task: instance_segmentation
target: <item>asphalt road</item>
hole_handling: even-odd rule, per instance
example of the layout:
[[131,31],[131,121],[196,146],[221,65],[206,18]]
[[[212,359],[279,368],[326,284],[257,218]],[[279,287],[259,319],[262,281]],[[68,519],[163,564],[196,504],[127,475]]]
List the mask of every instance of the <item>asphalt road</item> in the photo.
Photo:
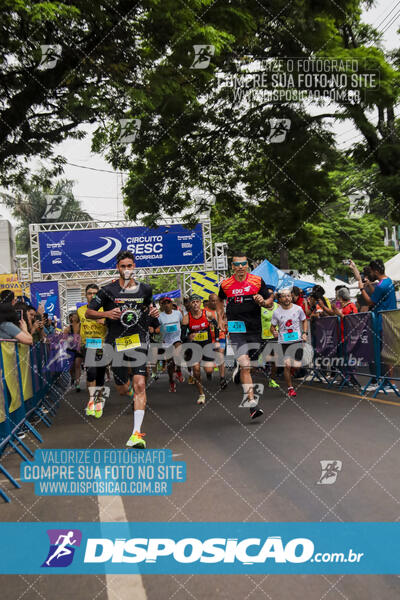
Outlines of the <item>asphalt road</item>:
[[[164,375],[148,389],[148,406],[143,427],[149,448],[168,448],[187,464],[187,482],[175,485],[170,497],[122,497],[127,521],[397,521],[400,514],[400,481],[398,476],[400,429],[400,408],[392,394],[377,402],[298,383],[298,398],[290,399],[280,390],[265,389],[260,402],[265,415],[256,421],[249,420],[249,410],[240,408],[241,388],[231,383],[223,393],[218,390],[217,378],[207,385],[207,403],[203,406],[196,406],[196,389],[186,383],[178,385],[177,394],[168,393],[167,379]],[[370,599],[392,600],[400,595],[400,580],[397,576],[245,575],[146,576],[142,577],[147,600],[222,599],[321,600],[327,598]],[[31,448],[123,448],[132,428],[132,413],[126,399],[117,395],[114,388],[101,419],[88,419],[82,415],[87,393],[67,393],[50,429],[40,426],[45,443],[39,446],[29,435],[26,440]],[[104,576],[1,576],[0,585],[7,599],[24,600],[73,598],[77,600],[123,600],[137,597],[134,591],[125,595],[115,594]],[[34,495],[33,484],[24,483],[21,490],[15,490],[7,483],[1,484],[12,498],[12,504],[0,504],[0,518],[4,521],[98,521],[99,505],[97,497],[38,497]],[[341,461],[342,467],[333,485],[319,485],[322,460]],[[14,454],[3,458],[3,464],[19,478],[19,460]],[[129,589],[130,575],[125,580]]]

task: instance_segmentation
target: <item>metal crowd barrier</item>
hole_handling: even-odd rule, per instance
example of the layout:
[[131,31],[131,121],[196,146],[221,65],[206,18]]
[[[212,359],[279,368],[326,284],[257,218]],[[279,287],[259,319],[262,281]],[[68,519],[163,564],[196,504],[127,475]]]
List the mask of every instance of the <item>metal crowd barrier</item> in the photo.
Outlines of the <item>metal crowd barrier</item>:
[[[59,351],[51,340],[44,342],[38,342],[31,346],[21,344],[13,340],[0,340],[0,459],[5,456],[6,449],[14,451],[25,461],[34,456],[29,447],[18,435],[25,431],[30,433],[42,444],[42,438],[31,420],[39,421],[50,427],[61,397],[69,382],[68,372],[72,361],[64,352],[63,360],[59,360]],[[21,487],[18,483],[0,462],[0,472],[17,488]],[[0,486],[0,495],[6,502],[10,502],[10,498]]]
[[[317,380],[330,386],[338,385],[340,389],[348,386],[356,389],[363,396],[372,382],[376,387],[371,396],[375,398],[381,391],[387,394],[390,390],[400,397],[399,389],[391,382],[400,380],[399,374],[400,356],[400,309],[390,311],[382,311],[377,314],[371,311],[348,315],[342,318],[335,316],[313,319],[311,325],[311,338],[314,351],[313,361],[309,368],[311,377],[307,381]],[[363,383],[359,382],[360,376],[364,379]]]

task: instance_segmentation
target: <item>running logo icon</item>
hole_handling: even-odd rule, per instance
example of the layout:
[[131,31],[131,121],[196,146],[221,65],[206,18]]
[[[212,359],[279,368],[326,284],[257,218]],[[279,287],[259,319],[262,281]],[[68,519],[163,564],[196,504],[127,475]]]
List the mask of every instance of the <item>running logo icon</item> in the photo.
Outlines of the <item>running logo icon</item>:
[[317,482],[318,485],[330,485],[335,483],[337,479],[338,474],[342,468],[342,461],[336,460],[321,460],[320,463],[322,472],[320,478]]
[[193,48],[195,55],[193,62],[190,68],[193,69],[204,69],[208,67],[210,63],[211,59],[215,52],[215,47],[212,45],[193,45]]
[[96,259],[102,263],[106,263],[116,256],[121,249],[122,245],[121,241],[116,238],[111,237],[107,237],[101,236],[100,240],[101,239],[106,240],[106,244],[102,245],[102,246],[93,250],[81,253],[85,256],[90,258],[99,254],[107,250],[114,244],[114,246],[106,255],[101,258]]
[[80,546],[82,538],[82,532],[79,530],[53,529],[55,530],[46,530],[49,537],[50,545],[48,554],[44,562],[41,566],[46,568],[51,567],[57,568],[62,567],[67,567],[72,563],[76,547]]

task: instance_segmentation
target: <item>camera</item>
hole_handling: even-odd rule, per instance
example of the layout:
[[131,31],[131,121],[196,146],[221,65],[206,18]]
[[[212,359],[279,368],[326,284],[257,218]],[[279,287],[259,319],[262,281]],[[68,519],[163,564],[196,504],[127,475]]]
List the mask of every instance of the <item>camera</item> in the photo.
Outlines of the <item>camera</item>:
[[350,265],[351,261],[350,259],[343,259],[342,262],[343,265],[348,265],[346,266]]

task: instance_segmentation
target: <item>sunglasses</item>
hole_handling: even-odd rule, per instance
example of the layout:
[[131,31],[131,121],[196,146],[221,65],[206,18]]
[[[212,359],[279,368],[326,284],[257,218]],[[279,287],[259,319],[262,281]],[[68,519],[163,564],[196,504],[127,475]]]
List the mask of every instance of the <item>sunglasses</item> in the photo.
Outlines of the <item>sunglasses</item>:
[[245,261],[235,261],[232,263],[234,267],[235,266],[246,266],[247,264],[247,260]]

